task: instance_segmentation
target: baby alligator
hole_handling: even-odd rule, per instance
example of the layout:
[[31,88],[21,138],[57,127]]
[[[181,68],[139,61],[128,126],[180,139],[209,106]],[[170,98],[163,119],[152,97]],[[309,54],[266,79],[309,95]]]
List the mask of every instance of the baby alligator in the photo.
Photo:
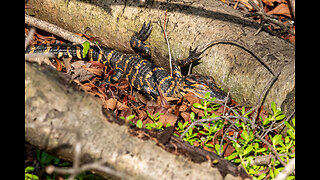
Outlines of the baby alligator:
[[[93,61],[98,61],[106,65],[111,66],[115,72],[104,81],[114,83],[121,78],[126,78],[134,88],[145,94],[147,98],[155,98],[159,96],[159,89],[164,96],[175,97],[180,97],[190,92],[194,93],[197,97],[204,98],[205,93],[210,92],[211,96],[216,98],[216,102],[230,102],[230,99],[224,91],[223,91],[217,86],[212,77],[195,74],[191,74],[184,77],[181,73],[180,67],[185,66],[200,59],[201,53],[196,52],[197,48],[193,50],[190,47],[189,55],[186,59],[172,62],[172,76],[163,68],[156,65],[147,60],[151,58],[150,47],[143,42],[151,35],[152,27],[149,22],[146,26],[145,22],[140,31],[135,33],[131,38],[130,43],[133,49],[138,54],[127,54],[110,48],[104,47],[100,49],[96,46],[91,46],[86,57],[86,59]],[[31,46],[27,48],[26,53],[51,53],[58,58],[64,58],[83,59],[83,45],[57,44],[51,44],[49,45],[43,45]]]

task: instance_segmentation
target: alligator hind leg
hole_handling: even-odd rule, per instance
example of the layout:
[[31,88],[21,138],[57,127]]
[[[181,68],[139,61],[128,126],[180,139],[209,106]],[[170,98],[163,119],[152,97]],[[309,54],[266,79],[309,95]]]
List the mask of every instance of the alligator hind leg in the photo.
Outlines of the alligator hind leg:
[[140,31],[135,33],[132,37],[130,41],[131,46],[136,53],[140,55],[144,58],[150,60],[151,56],[151,50],[149,46],[144,43],[143,42],[150,36],[152,29],[151,22],[149,22],[146,26],[145,21]]
[[122,76],[123,75],[123,71],[119,68],[115,68],[117,69],[114,69],[114,73],[108,77],[98,84],[98,86],[103,85],[101,84],[105,84],[105,89],[107,89],[108,88],[110,83],[113,83],[111,84],[117,83]]

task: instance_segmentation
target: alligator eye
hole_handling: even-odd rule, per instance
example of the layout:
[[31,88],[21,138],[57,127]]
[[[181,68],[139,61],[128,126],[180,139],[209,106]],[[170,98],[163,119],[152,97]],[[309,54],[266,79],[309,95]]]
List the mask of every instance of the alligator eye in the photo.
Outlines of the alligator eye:
[[201,90],[210,90],[210,88],[209,87],[202,84],[194,84],[190,86],[194,87],[194,89]]
[[195,94],[197,96],[201,98],[204,98],[205,93],[209,91],[210,93],[210,88],[208,86],[201,84],[192,84],[189,89],[189,92],[191,92]]

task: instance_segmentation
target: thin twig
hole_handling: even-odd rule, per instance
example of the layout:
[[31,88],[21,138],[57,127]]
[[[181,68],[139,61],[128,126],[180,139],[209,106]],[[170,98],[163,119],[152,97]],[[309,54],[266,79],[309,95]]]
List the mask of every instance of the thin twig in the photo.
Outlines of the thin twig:
[[220,142],[219,150],[219,154],[222,158],[223,153],[222,155],[221,149],[222,151],[222,146],[223,140],[227,133],[227,131],[228,133],[232,126],[233,127],[234,126],[236,122],[237,122],[242,118],[237,118],[236,120],[232,122],[232,123],[226,130],[222,137],[221,141]]
[[253,108],[248,111],[250,111],[254,109],[255,111],[252,119],[252,123],[251,126],[253,130],[257,127],[256,126],[255,122],[258,115],[258,111],[262,105],[265,99],[267,94],[279,76],[280,74],[280,72],[276,74],[269,82],[266,86],[261,93],[259,98],[258,101],[257,105]]
[[[269,129],[265,132],[264,133],[262,136],[263,137],[271,131],[272,131],[281,127],[284,123],[285,122],[289,121],[295,113],[295,108],[292,113],[284,120],[275,127],[269,130]],[[270,127],[272,127],[271,125]]]
[[[70,175],[69,179],[74,179],[79,173],[91,170],[97,170],[108,174],[113,175],[117,177],[121,177],[124,178],[124,176],[118,172],[104,165],[105,163],[106,162],[102,160],[91,163],[85,164],[78,168],[74,168],[74,167],[69,168],[63,167],[63,168],[52,166],[54,165],[50,165],[46,167],[46,171],[48,174],[52,174],[54,172],[58,174],[65,174]],[[126,178],[128,178],[127,176]]]
[[239,47],[243,49],[249,53],[253,56],[270,72],[274,75],[276,75],[275,71],[267,64],[264,61],[260,56],[253,51],[246,45],[238,41],[233,40],[229,39],[217,39],[219,40],[214,40],[209,43],[200,51],[201,53],[201,54],[209,48],[213,46],[213,45],[220,44],[231,44]]
[[68,128],[61,126],[56,126],[54,127],[47,124],[28,123],[25,128],[40,129],[43,131],[47,131],[49,135],[50,133],[53,129],[57,131],[67,131],[70,133],[74,133],[76,136],[76,143],[74,146],[73,151],[74,155],[73,159],[73,163],[72,167],[68,168],[64,167],[61,168],[50,165],[46,167],[46,171],[48,174],[52,174],[54,172],[60,174],[65,174],[70,175],[68,179],[73,180],[79,173],[90,170],[97,170],[118,177],[126,179],[131,179],[126,175],[118,172],[104,165],[106,161],[104,160],[99,160],[94,162],[81,165],[80,166],[81,154],[82,145],[81,141],[82,137],[79,130],[75,128],[73,129]]
[[285,180],[289,174],[290,175],[293,171],[294,173],[295,167],[295,158],[291,159],[285,168],[276,176],[274,180]]
[[245,117],[239,116],[220,116],[218,117],[213,118],[201,119],[197,120],[192,123],[183,133],[180,137],[182,139],[185,135],[190,129],[191,128],[196,125],[202,123],[208,122],[215,121],[222,119],[236,118],[237,119],[242,119]]
[[283,166],[286,166],[286,163],[282,160],[277,152],[273,147],[271,144],[258,134],[257,130],[255,133],[255,135],[256,137],[269,147],[276,157]]
[[25,50],[26,50],[34,34],[36,30],[33,26],[32,28],[30,28],[29,32],[25,40]]
[[200,119],[193,122],[183,133],[180,137],[182,139],[183,139],[185,135],[190,129],[191,128],[197,124],[207,122],[215,121],[219,120],[223,118],[221,115],[220,117],[210,118],[204,119]]
[[[166,27],[162,27],[161,20],[159,20],[160,24],[160,26],[164,34],[164,35],[168,49],[169,59],[170,69],[170,73],[172,77],[172,57],[171,52],[170,45],[167,35],[166,31]],[[168,23],[168,19],[166,17],[165,19],[165,25],[169,24]]]
[[295,0],[287,0],[291,14],[292,14],[292,19],[295,19]]
[[[281,22],[273,18],[272,16],[265,13],[263,8],[262,1],[260,0],[258,0],[259,3],[261,7],[260,7],[255,3],[251,0],[248,0],[248,3],[257,11],[249,16],[253,15],[257,15],[260,16],[260,17],[263,21],[270,22],[280,27],[282,31],[281,33],[288,32],[290,34],[295,35],[295,33],[293,32],[288,28]],[[262,27],[265,29],[265,26],[264,28],[262,23],[261,26]]]
[[[267,93],[270,89],[271,87],[274,83],[280,74],[280,72],[272,78],[261,93],[258,101],[257,105],[246,112],[245,114],[250,111],[255,110],[252,120],[251,125],[251,129],[254,130],[256,129],[256,125],[255,121],[257,117],[258,113],[258,111],[262,105],[266,97]],[[284,166],[287,164],[283,161],[282,160],[277,152],[269,142],[264,139],[264,138],[259,135],[258,131],[256,131],[255,134],[256,137],[269,147],[281,164]]]
[[[64,29],[52,24],[47,22],[25,14],[25,23],[29,25],[43,30],[58,36],[71,42],[73,42],[77,44],[81,44],[85,42],[86,40],[86,39],[74,34],[74,33],[68,31]],[[90,42],[89,41],[90,45],[94,45],[94,44]]]

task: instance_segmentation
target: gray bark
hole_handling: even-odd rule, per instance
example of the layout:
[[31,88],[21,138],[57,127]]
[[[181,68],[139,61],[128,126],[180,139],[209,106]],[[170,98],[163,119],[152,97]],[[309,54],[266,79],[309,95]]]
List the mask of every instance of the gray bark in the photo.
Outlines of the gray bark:
[[[187,177],[190,179],[223,179],[217,168],[213,168],[207,163],[198,164],[190,161],[183,157],[172,154],[155,145],[155,142],[149,140],[145,141],[129,134],[127,126],[122,126],[106,121],[116,118],[109,114],[104,116],[101,109],[102,105],[97,99],[78,90],[65,75],[62,75],[51,68],[34,65],[26,62],[25,69],[26,74],[25,85],[25,118],[26,128],[25,139],[29,142],[64,159],[73,160],[73,152],[72,147],[77,143],[79,138],[82,145],[81,156],[83,162],[101,159],[105,160],[109,167],[114,169],[125,177],[133,179],[183,179]],[[75,132],[79,133],[77,139]],[[227,177],[234,177],[229,174]]]

